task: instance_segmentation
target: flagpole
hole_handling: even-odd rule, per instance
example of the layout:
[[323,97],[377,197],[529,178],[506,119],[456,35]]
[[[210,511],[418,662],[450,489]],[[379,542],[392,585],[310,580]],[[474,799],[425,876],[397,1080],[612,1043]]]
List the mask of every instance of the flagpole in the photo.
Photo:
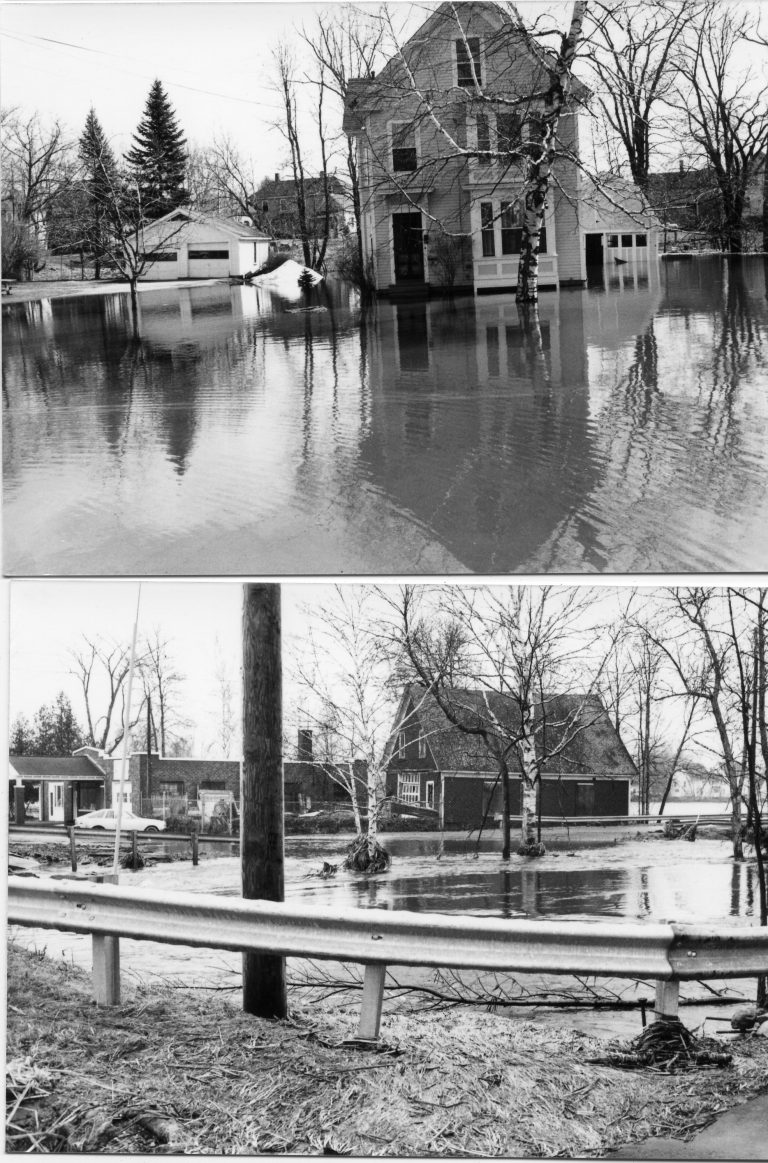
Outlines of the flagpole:
[[112,871],[114,882],[118,883],[119,871],[119,858],[124,790],[128,756],[130,717],[134,671],[141,590],[141,584],[139,582],[135,617],[129,661],[128,680],[123,722],[123,744],[116,820],[115,841]]

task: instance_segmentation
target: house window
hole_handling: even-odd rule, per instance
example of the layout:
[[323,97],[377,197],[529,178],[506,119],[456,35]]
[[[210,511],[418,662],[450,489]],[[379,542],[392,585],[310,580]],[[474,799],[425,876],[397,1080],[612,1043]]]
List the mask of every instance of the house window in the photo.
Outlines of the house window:
[[487,153],[491,151],[490,123],[486,114],[478,114],[476,119],[477,133],[477,146],[478,152]]
[[417,155],[415,129],[409,122],[394,122],[391,129],[392,139],[392,166],[393,172],[411,172],[417,169]]
[[141,261],[154,262],[176,262],[177,258],[176,252],[168,251],[160,251],[156,252],[149,252],[143,253],[140,257]]
[[[501,235],[502,255],[508,255],[519,254],[521,250],[523,207],[515,203],[501,202]],[[547,253],[547,240],[546,227],[542,225],[540,232],[538,253]]]
[[398,776],[398,800],[403,803],[412,804],[419,804],[420,779],[418,774],[406,774],[400,773]]
[[483,257],[495,257],[494,221],[493,210],[492,203],[480,203],[481,225],[482,253]]
[[426,757],[427,751],[426,740],[423,735],[419,734],[418,741],[418,757],[422,759]]
[[526,124],[526,137],[529,142],[540,143],[543,141],[545,123],[543,118],[534,114],[528,120]]
[[480,56],[480,37],[469,37],[456,39],[457,84],[461,87],[474,87],[476,81],[479,87],[482,83],[482,78]]
[[206,249],[192,250],[190,249],[188,254],[189,260],[202,259],[229,259],[229,251],[225,249]]
[[633,243],[633,236],[630,234],[622,234],[621,239],[621,243],[622,247],[632,247]]
[[609,234],[607,240],[607,246],[614,248],[618,247],[618,234]]
[[635,243],[636,247],[647,247],[647,234],[635,234]]
[[507,112],[500,112],[497,116],[497,141],[499,153],[516,153],[519,149],[521,138],[521,122],[518,114]]
[[521,212],[515,203],[501,202],[501,249],[503,255],[520,254],[522,233],[521,224]]
[[404,731],[400,731],[397,736],[396,751],[398,757],[402,757],[406,747],[406,735]]
[[185,793],[185,786],[183,781],[159,781],[156,786],[159,794],[165,794],[173,796],[183,796]]

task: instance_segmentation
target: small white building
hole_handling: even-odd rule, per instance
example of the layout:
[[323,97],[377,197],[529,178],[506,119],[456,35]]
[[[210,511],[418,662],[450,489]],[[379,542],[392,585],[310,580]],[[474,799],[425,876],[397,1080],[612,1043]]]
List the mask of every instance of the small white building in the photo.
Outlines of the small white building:
[[270,239],[254,228],[249,219],[221,218],[180,207],[143,228],[144,253],[152,256],[141,276],[141,281],[240,277],[260,269],[268,259]]

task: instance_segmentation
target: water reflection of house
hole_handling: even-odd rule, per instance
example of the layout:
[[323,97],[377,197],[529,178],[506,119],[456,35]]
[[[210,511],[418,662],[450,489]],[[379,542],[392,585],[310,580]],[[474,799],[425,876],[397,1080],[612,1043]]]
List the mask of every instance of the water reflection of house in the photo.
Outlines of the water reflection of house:
[[[451,723],[432,696],[414,684],[405,689],[396,717],[397,725],[388,746],[386,792],[397,812],[425,811],[438,817],[441,826],[474,829],[500,815],[502,803],[498,770],[480,736],[465,733]],[[630,814],[630,783],[637,773],[634,764],[598,699],[575,695],[559,695],[537,706],[534,715],[537,754],[554,749],[566,730],[570,736],[574,723],[581,724],[561,753],[544,763],[541,789],[541,809],[544,816],[570,817]],[[513,734],[520,715],[511,697],[496,692],[460,690],[448,695],[472,723],[496,721]],[[522,771],[515,748],[509,754],[511,813],[516,816],[521,811]]]
[[592,441],[583,305],[566,294],[541,299],[538,324],[530,328],[512,301],[495,297],[453,303],[442,301],[379,304],[376,326],[367,330],[371,385],[371,419],[360,451],[370,477],[400,509],[413,514],[465,565],[472,570],[520,568],[596,484],[598,469],[590,453]]

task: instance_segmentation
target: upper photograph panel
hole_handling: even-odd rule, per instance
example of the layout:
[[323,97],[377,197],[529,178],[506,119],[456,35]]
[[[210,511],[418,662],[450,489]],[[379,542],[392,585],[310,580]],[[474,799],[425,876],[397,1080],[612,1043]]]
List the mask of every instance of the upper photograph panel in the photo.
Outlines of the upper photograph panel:
[[6,575],[222,575],[598,573],[768,570],[768,5],[647,0],[623,4],[526,2],[367,5],[175,4],[128,4],[5,4],[2,14],[3,568]]

